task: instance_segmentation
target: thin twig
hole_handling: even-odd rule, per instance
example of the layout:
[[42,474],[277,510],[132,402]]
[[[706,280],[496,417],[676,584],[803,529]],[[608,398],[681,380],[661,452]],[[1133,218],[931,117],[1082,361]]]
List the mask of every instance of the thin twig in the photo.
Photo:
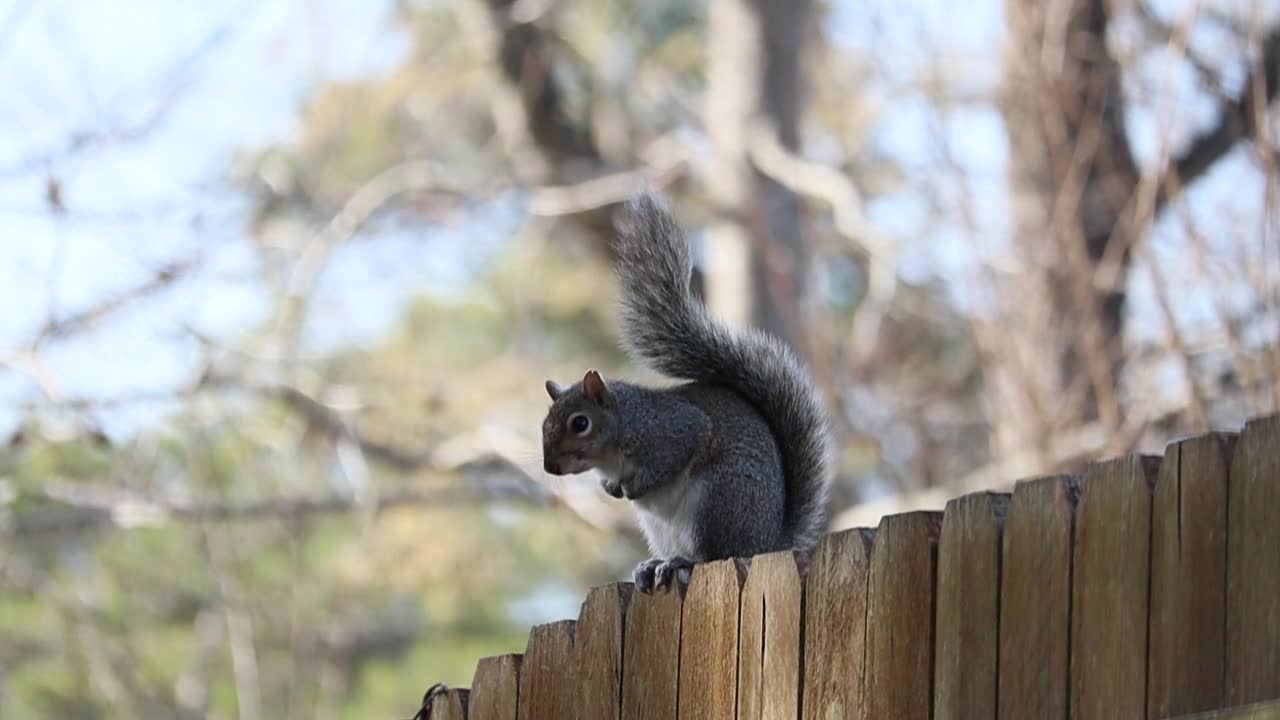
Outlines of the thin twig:
[[[233,500],[210,501],[148,498],[117,491],[110,492],[96,491],[86,486],[49,483],[29,496],[19,494],[0,504],[0,509],[21,497],[35,497],[57,503],[60,507],[52,509],[30,509],[9,517],[0,516],[0,535],[27,537],[38,534],[53,534],[102,528],[131,529],[208,522],[254,522],[268,520],[290,520],[311,516],[349,513],[359,506],[358,499],[348,494],[328,494],[279,496],[237,501]],[[507,479],[499,482],[471,481],[462,485],[394,489],[381,493],[370,501],[370,512],[379,513],[402,507],[447,507],[488,502],[509,501],[529,505],[550,507],[559,503],[551,492],[533,482]]]
[[406,193],[440,189],[457,194],[473,193],[476,189],[457,182],[457,174],[440,167],[435,162],[416,160],[398,164],[379,173],[358,189],[320,231],[314,234],[302,248],[287,287],[285,302],[278,324],[282,347],[280,354],[290,362],[296,359],[301,340],[301,334],[311,296],[334,249],[351,238],[378,210],[395,197]]

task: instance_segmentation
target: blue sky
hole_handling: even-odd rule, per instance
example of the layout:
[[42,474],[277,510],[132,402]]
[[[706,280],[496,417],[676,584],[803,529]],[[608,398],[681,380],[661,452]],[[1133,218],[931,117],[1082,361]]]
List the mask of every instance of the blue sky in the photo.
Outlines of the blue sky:
[[[380,72],[395,66],[409,46],[390,18],[391,2],[218,1],[200,4],[131,0],[127,3],[29,2],[0,3],[4,43],[0,48],[0,260],[0,304],[18,311],[0,314],[0,347],[11,348],[31,337],[51,306],[59,313],[73,312],[145,280],[160,264],[200,256],[202,270],[156,300],[123,314],[83,337],[50,345],[45,357],[67,396],[114,396],[188,381],[195,348],[179,325],[188,321],[210,336],[227,339],[264,319],[268,305],[255,278],[258,256],[245,237],[245,204],[226,180],[234,154],[294,133],[300,101],[319,83]],[[67,153],[67,139],[78,134],[125,132],[146,124],[159,104],[168,102],[158,122],[138,140]],[[364,265],[340,262],[335,281],[349,287],[379,287],[361,274],[361,268],[386,263],[371,251]],[[44,181],[50,171],[59,178],[70,214],[59,220],[44,206]],[[0,407],[15,398],[29,398],[34,390],[27,379],[0,373]],[[105,420],[124,429],[153,416],[153,408],[125,408]],[[358,317],[388,316],[388,308],[370,307]],[[361,325],[348,318],[343,327],[360,335]]]
[[[0,0],[0,308],[0,352],[27,341],[49,311],[70,312],[137,284],[164,262],[199,255],[202,270],[164,295],[78,339],[50,345],[45,357],[66,396],[109,396],[172,386],[189,380],[196,349],[180,325],[188,321],[209,336],[228,339],[263,320],[269,304],[254,279],[260,257],[244,237],[245,206],[227,178],[234,153],[296,134],[299,104],[311,89],[330,80],[378,74],[397,65],[408,48],[387,0],[310,0],[94,3],[71,0]],[[487,248],[455,241],[460,237],[501,237],[520,222],[519,203],[504,202],[487,213],[490,225],[394,232],[340,248],[315,302],[309,336],[316,347],[373,338],[393,321],[403,298],[417,291],[448,288],[470,261],[465,252]],[[834,3],[829,27],[833,41],[885,57],[888,83],[905,87],[938,59],[979,92],[998,82],[1003,19],[1001,0],[977,0],[963,5],[923,0],[904,6],[889,0]],[[1004,181],[1005,139],[999,116],[989,105],[959,106],[939,122],[923,98],[878,88],[886,100],[875,142],[913,173],[929,173],[938,142],[944,142],[973,179],[976,228],[989,247],[998,248],[1008,232]],[[917,195],[907,191],[873,203],[870,217],[892,236],[903,238],[900,271],[904,278],[962,277],[975,260],[971,243],[958,225],[924,228],[920,219],[926,211]],[[1196,97],[1189,73],[1157,55],[1143,60],[1143,73],[1169,79],[1156,113],[1131,113],[1137,152],[1147,162],[1153,157],[1160,124],[1172,121],[1181,133],[1212,120],[1210,103]],[[1239,192],[1261,180],[1243,152],[1237,151],[1197,188],[1192,212],[1206,224],[1228,212],[1259,219],[1261,192]],[[0,370],[0,434],[17,418],[5,408],[36,395],[32,383],[20,374]],[[67,152],[68,137],[129,132],[153,117],[160,118],[139,140]],[[159,407],[124,406],[102,417],[111,432],[125,432],[155,418]],[[55,218],[44,205],[44,183],[50,172],[60,180],[70,216]],[[1155,250],[1166,255],[1181,252],[1181,230],[1165,221],[1155,228]],[[1203,292],[1182,295],[1179,312],[1191,320],[1209,309]],[[1135,313],[1151,317],[1150,283],[1135,275]],[[1202,32],[1192,42],[1211,54],[1220,40]],[[1182,3],[1158,2],[1162,15],[1173,17]],[[958,203],[955,189],[942,185],[943,196]]]

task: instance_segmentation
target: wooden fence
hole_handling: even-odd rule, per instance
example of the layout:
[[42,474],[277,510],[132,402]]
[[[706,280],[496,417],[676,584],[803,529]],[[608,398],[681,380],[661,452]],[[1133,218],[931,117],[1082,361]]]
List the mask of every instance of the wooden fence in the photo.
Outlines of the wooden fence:
[[[759,718],[803,719],[1166,718],[1280,699],[1280,416],[1250,422],[1241,434],[1215,434],[1170,444],[1163,457],[1131,457],[1094,464],[1082,477],[1051,477],[1019,482],[1012,494],[978,493],[953,499],[942,512],[915,512],[883,517],[878,527],[827,535],[807,559],[782,553],[695,567],[687,589],[640,595],[624,582],[593,589],[577,618],[533,627],[524,653],[481,659],[470,690],[450,690],[432,700],[431,720],[661,720]],[[1280,718],[1276,705],[1239,713],[1203,717]]]

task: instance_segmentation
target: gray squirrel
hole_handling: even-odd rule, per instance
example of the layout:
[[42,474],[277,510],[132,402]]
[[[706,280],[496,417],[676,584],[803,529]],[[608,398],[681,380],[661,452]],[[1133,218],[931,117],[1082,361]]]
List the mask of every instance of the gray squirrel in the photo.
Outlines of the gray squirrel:
[[808,373],[786,344],[756,329],[733,331],[712,318],[690,289],[692,266],[687,242],[662,197],[645,191],[628,201],[617,219],[615,243],[621,292],[621,325],[624,349],[635,359],[684,384],[658,389],[604,378],[594,369],[569,387],[548,379],[545,387],[553,402],[542,425],[544,469],[555,476],[599,470],[604,491],[613,497],[631,499],[653,557],[634,569],[636,589],[648,593],[699,562],[812,547],[824,528],[829,476],[829,429],[825,409]]

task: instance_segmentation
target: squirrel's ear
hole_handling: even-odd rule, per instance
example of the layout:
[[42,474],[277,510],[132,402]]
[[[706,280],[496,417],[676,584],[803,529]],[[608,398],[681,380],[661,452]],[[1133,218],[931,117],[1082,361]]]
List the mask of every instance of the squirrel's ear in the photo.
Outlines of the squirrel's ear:
[[597,402],[603,402],[607,392],[607,388],[604,380],[596,370],[592,369],[586,372],[583,382],[583,388],[586,395]]
[[553,380],[548,379],[545,384],[545,387],[548,394],[553,401],[558,399],[565,392],[566,388]]

